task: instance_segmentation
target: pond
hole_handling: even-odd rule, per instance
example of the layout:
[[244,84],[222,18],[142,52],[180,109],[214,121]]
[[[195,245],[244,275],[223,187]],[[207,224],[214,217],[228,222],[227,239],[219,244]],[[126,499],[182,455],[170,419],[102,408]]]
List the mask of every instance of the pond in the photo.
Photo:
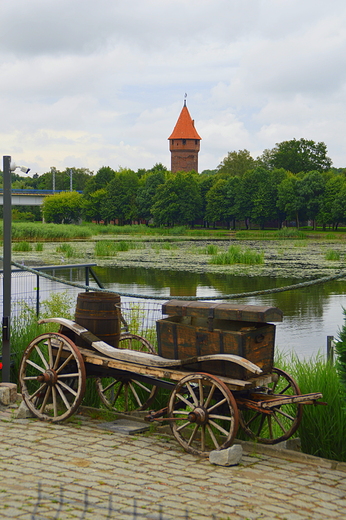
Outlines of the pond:
[[[337,337],[339,329],[343,324],[343,306],[346,307],[346,279],[340,279],[334,281],[279,293],[229,300],[232,303],[262,305],[278,307],[283,311],[284,319],[282,323],[277,323],[276,336],[276,349],[283,352],[294,351],[300,358],[309,357],[320,352],[326,353],[327,336]],[[197,296],[202,298],[219,297],[222,302],[225,295],[256,291],[286,286],[297,283],[302,280],[270,277],[249,277],[210,273],[195,273],[178,271],[140,268],[96,267],[95,271],[106,288],[121,292],[147,295],[171,299],[177,296]]]

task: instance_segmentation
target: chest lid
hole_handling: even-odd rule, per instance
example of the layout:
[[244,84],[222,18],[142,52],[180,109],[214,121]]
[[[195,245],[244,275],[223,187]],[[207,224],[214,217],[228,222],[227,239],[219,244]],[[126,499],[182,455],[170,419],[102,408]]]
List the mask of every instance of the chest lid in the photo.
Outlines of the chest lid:
[[211,319],[265,323],[270,322],[281,322],[283,319],[283,313],[279,308],[253,305],[241,305],[225,303],[218,303],[194,301],[171,300],[162,304],[162,313],[171,316],[188,316],[200,318]]

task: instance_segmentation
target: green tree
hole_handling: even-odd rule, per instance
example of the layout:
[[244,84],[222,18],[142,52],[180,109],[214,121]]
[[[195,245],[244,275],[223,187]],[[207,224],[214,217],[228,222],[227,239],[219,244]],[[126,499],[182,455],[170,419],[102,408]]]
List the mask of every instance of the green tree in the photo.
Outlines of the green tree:
[[202,200],[200,192],[197,174],[192,172],[179,172],[169,175],[165,183],[159,186],[153,201],[152,213],[155,221],[158,225],[191,224],[197,219],[201,217]]
[[151,209],[156,192],[159,186],[165,182],[165,177],[167,173],[167,169],[161,164],[156,164],[153,168],[146,173],[140,180],[137,195],[138,214],[139,218],[149,221],[153,217]]
[[343,175],[334,175],[328,179],[325,186],[322,203],[318,218],[322,223],[324,231],[327,224],[332,225],[333,229],[337,229],[339,222],[343,220],[346,205],[342,195],[346,180]]
[[304,200],[304,205],[307,217],[313,221],[313,225],[314,231],[316,228],[316,220],[317,216],[322,209],[323,202],[323,198],[325,186],[325,178],[320,172],[316,171],[312,171],[305,174],[302,178],[300,184],[300,195]]
[[223,177],[232,176],[237,176],[241,177],[247,171],[256,167],[257,161],[253,159],[248,150],[245,149],[243,150],[229,152],[227,156],[222,160],[217,169],[218,175]]
[[294,139],[277,143],[275,147],[271,150],[265,150],[260,158],[264,164],[272,168],[283,168],[295,174],[302,172],[306,172],[316,170],[321,172],[329,170],[332,164],[331,160],[327,155],[327,148],[324,142],[317,143],[312,140],[307,140],[302,138],[298,140]]
[[113,169],[108,166],[103,166],[97,171],[96,175],[90,178],[86,184],[84,190],[84,194],[87,198],[89,194],[101,189],[105,188],[114,178],[116,173]]
[[278,187],[278,198],[277,205],[280,210],[284,212],[286,219],[295,219],[296,223],[296,227],[299,228],[300,221],[303,217],[304,211],[304,200],[301,194],[300,186],[301,182],[301,179],[291,174],[281,182]]
[[76,222],[81,218],[82,199],[82,195],[75,191],[70,192],[62,192],[44,197],[42,205],[42,212],[45,222],[62,223],[69,223]]
[[90,193],[87,197],[83,197],[83,202],[82,206],[83,214],[84,218],[89,221],[95,220],[98,224],[102,219],[104,203],[107,195],[107,189],[103,188]]
[[138,176],[134,171],[126,169],[122,169],[116,173],[114,178],[106,187],[107,194],[102,212],[102,218],[107,221],[117,220],[121,226],[125,223],[132,223],[133,220],[138,218],[138,207],[136,201],[139,182]]
[[85,168],[67,168],[62,171],[57,170],[55,167],[51,167],[50,172],[47,172],[40,176],[36,180],[36,189],[53,190],[53,175],[55,179],[55,190],[59,191],[63,190],[70,191],[70,172],[72,172],[72,186],[73,190],[79,191],[83,191],[89,179],[92,178],[92,172]]

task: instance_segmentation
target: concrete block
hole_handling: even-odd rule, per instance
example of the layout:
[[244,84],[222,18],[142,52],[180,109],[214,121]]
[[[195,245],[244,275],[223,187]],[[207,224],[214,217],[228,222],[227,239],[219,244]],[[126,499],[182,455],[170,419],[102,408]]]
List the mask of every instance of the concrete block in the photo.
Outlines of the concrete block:
[[23,400],[20,405],[16,414],[16,419],[23,419],[27,418],[34,417],[34,414],[30,411],[26,405],[25,401]]
[[0,382],[0,403],[7,406],[15,402],[16,402],[17,396],[17,385],[13,383],[2,382],[1,384]]
[[217,450],[211,451],[209,455],[209,459],[210,463],[217,465],[224,466],[232,466],[236,465],[240,462],[242,457],[243,449],[241,445],[236,444],[228,448],[221,450]]

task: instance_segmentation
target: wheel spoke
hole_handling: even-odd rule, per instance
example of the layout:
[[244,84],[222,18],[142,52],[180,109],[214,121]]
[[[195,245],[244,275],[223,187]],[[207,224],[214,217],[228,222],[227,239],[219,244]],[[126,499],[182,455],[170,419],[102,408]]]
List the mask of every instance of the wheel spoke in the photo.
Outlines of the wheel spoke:
[[151,390],[143,384],[141,382],[137,381],[136,380],[136,385],[146,392],[149,393],[151,393]]
[[227,402],[227,399],[225,398],[223,399],[215,404],[216,405],[211,406],[208,410],[209,413],[220,406],[221,405]]
[[46,385],[46,383],[43,383],[33,394],[29,396],[29,400],[32,401],[41,391]]
[[192,402],[187,399],[182,395],[181,394],[177,394],[176,397],[186,404],[187,406],[191,407],[193,406]]
[[49,361],[49,366],[52,367],[53,367],[53,356],[52,352],[51,337],[49,337],[47,343],[48,347]]
[[183,430],[185,428],[191,424],[190,421],[187,422],[177,427],[177,431],[179,431],[179,432]]
[[187,383],[187,386],[189,390],[191,396],[196,407],[197,406],[199,405],[199,402],[195,393],[190,383]]
[[56,388],[54,387],[52,387],[53,406],[53,411],[54,417],[57,417],[58,415],[57,398],[56,392]]
[[280,391],[279,392],[280,396],[282,394],[284,394],[288,391],[287,390],[291,389],[291,385],[289,382],[285,387],[285,388]]
[[68,357],[56,371],[57,374],[59,374],[69,363],[73,358],[74,360],[74,355],[71,353]]
[[215,422],[211,420],[209,420],[209,424],[213,426],[217,429],[222,433],[226,435],[228,435],[229,432],[225,429]]
[[122,381],[121,380],[119,387],[116,392],[114,396],[113,397],[112,401],[112,405],[114,405],[118,399],[122,390],[124,386],[124,382]]
[[295,418],[282,410],[279,408],[276,407],[271,410],[276,411],[274,412],[278,413],[285,417],[291,421],[294,422]]
[[210,403],[214,393],[216,387],[213,383],[210,389],[209,393],[206,400],[204,404],[204,405],[207,410]]
[[[260,436],[260,434],[263,428],[265,422],[266,416],[263,414],[258,414],[261,415],[261,416],[257,431],[257,436]],[[269,420],[270,419],[270,415],[268,418],[268,424],[271,424]]]
[[72,395],[77,396],[77,392],[70,386],[66,384],[62,381],[59,381],[58,384],[58,386],[60,386],[72,394]]
[[58,384],[54,386],[57,390],[59,394],[67,409],[70,409],[71,407],[62,389],[61,389],[59,384]]
[[45,371],[45,369],[44,369],[38,365],[34,362],[29,359],[28,360],[27,358],[26,363],[32,366],[42,373],[46,372]]
[[36,351],[40,357],[42,361],[42,362],[46,369],[50,368],[41,350],[38,345],[35,345],[35,349]]
[[63,342],[60,342],[57,354],[56,355],[53,367],[53,368],[55,371],[58,365],[60,360],[61,354],[63,347]]
[[78,372],[74,373],[65,374],[59,374],[58,378],[59,382],[61,379],[72,378],[76,378],[80,375],[79,374]]
[[286,434],[287,428],[284,427],[284,426],[278,417],[277,417],[275,413],[272,416],[273,418],[279,426],[284,434],[285,432]]
[[205,425],[202,425],[201,432],[201,448],[203,453],[206,449],[206,445],[205,440],[206,440],[205,429]]
[[46,392],[42,404],[40,408],[41,413],[43,413],[45,409],[48,399],[51,393],[51,387],[49,386],[47,386]]
[[216,419],[228,421],[233,421],[233,416],[225,416],[221,415],[209,414],[209,418],[214,419]]
[[113,380],[111,383],[104,388],[103,389],[103,393],[105,393],[115,385],[119,382],[117,380]]
[[203,390],[203,384],[202,379],[200,379],[198,380],[199,394],[199,403],[198,403],[201,407],[203,404],[204,399]]
[[195,425],[194,429],[188,441],[188,445],[191,445],[192,441],[194,440],[196,435],[199,428],[199,425]]
[[189,415],[190,413],[189,411],[179,410],[174,410],[172,411],[173,415]]
[[217,450],[221,449],[220,448],[220,446],[212,430],[212,429],[208,423],[207,425],[206,425],[211,438]]
[[129,381],[129,387],[131,390],[139,406],[142,406],[142,403],[136,391],[136,389],[135,389],[133,384],[132,381]]

